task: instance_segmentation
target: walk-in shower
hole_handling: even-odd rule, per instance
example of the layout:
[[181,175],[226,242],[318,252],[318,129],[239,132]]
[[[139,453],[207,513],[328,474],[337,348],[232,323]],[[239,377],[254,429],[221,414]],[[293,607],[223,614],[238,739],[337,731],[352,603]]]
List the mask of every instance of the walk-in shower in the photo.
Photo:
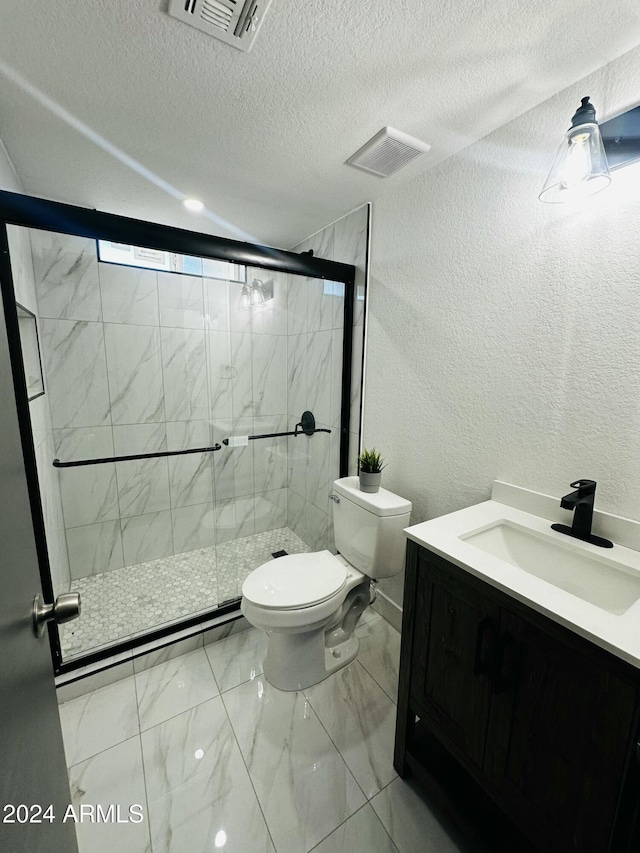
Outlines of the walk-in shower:
[[6,226],[1,276],[25,452],[32,460],[32,498],[46,601],[70,590],[81,593],[81,618],[51,630],[56,670],[61,671],[150,638],[237,610],[243,580],[253,568],[277,554],[333,548],[328,497],[331,480],[347,472],[351,410],[354,265],[211,237],[0,192],[0,210]]

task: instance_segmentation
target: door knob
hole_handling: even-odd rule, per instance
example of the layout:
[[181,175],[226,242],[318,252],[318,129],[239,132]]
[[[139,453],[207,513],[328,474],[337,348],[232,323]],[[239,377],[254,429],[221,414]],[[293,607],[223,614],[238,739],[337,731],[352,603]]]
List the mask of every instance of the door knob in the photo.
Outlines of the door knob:
[[66,593],[58,596],[53,604],[44,604],[39,593],[35,595],[33,607],[33,627],[35,636],[39,638],[43,636],[46,623],[53,620],[58,624],[70,621],[78,617],[81,612],[81,602],[79,593]]

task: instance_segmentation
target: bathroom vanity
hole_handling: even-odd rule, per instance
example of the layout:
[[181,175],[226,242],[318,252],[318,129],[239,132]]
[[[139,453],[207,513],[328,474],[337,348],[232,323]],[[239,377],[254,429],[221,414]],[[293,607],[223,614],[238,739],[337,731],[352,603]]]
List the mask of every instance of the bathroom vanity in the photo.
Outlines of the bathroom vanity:
[[[588,588],[583,599],[542,579],[549,566],[536,576],[518,566],[530,558],[525,535],[534,535],[533,549],[551,547],[549,560],[555,557],[556,533],[547,538],[548,521],[491,502],[410,528],[407,552],[399,694],[394,764],[401,777],[412,775],[422,780],[466,824],[489,834],[491,851],[538,851],[546,853],[631,853],[640,849],[640,587],[635,588],[634,564],[618,579],[622,587],[610,598],[617,581],[606,583],[601,595]],[[586,561],[586,575],[599,559],[592,545],[560,543],[557,556]],[[524,540],[483,549],[489,532],[504,524],[524,529]],[[637,552],[619,548],[632,564]],[[475,529],[480,536],[475,541],[467,532]]]

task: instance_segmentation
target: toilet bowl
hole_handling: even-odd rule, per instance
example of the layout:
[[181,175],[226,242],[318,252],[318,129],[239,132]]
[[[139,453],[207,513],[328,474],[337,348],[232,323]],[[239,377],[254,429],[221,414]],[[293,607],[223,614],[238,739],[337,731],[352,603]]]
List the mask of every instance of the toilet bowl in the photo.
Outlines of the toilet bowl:
[[251,624],[267,633],[268,643],[264,669],[265,678],[278,689],[292,691],[311,686],[352,661],[358,654],[358,641],[354,631],[360,617],[373,599],[372,581],[401,572],[404,562],[405,541],[403,530],[409,523],[411,503],[383,489],[373,494],[359,492],[357,477],[335,480],[332,493],[336,547],[340,553],[335,555],[328,551],[289,555],[269,561],[251,572],[243,584],[241,610]]
[[339,628],[346,603],[361,614],[369,602],[369,579],[329,551],[284,556],[261,566],[249,575],[243,586],[242,612],[249,622],[269,635],[264,672],[269,683],[283,690],[298,690],[316,683],[355,658],[358,650],[357,640],[352,633],[336,634],[330,646],[325,643],[325,632],[331,627]]

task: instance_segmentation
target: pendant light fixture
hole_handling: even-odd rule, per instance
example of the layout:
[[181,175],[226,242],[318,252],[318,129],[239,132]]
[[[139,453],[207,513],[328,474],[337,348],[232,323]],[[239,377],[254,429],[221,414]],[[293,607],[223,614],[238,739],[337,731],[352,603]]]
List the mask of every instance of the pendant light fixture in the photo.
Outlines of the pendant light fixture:
[[551,203],[560,203],[577,200],[594,194],[606,188],[611,181],[608,163],[594,108],[588,97],[584,97],[572,120],[571,126],[565,134],[544,186],[539,196],[540,201]]

